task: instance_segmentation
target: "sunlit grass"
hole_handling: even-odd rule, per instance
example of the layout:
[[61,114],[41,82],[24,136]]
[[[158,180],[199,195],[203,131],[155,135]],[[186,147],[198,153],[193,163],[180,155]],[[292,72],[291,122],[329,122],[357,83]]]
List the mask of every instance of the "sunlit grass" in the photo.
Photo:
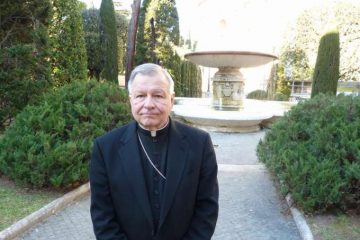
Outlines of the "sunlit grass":
[[24,217],[39,209],[48,203],[55,199],[61,195],[60,193],[36,191],[32,191],[24,189],[20,187],[16,186],[7,180],[5,180],[0,177],[0,231],[3,230]]
[[343,214],[339,214],[341,215],[331,216],[332,217],[325,216],[313,218],[310,219],[310,225],[316,239],[323,240],[360,240],[360,222],[358,216],[354,217]]

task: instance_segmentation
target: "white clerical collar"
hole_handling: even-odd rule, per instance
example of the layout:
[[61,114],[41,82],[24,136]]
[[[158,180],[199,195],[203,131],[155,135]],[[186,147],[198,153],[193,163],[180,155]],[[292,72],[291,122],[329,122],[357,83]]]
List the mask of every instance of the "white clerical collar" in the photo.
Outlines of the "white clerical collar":
[[150,130],[146,128],[139,123],[138,125],[144,130],[149,131],[152,137],[156,137],[157,136],[157,132],[162,130],[167,127],[169,123],[169,119],[167,118],[166,122],[162,128],[154,130]]

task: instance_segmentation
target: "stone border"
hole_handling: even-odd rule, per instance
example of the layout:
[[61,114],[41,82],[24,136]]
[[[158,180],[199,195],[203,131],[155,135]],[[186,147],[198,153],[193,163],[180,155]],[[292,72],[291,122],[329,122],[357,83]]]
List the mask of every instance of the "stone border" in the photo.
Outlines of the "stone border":
[[17,237],[35,225],[41,222],[52,215],[56,214],[58,212],[63,209],[72,202],[81,198],[88,194],[90,191],[90,184],[86,183],[74,190],[53,201],[45,206],[29,215],[15,223],[9,227],[0,232],[0,240],[8,240],[13,239]]
[[298,209],[294,207],[293,198],[292,200],[291,194],[287,194],[286,199],[286,201],[289,207],[296,225],[298,229],[303,240],[314,240],[314,238],[310,228],[307,223],[306,220],[303,215]]

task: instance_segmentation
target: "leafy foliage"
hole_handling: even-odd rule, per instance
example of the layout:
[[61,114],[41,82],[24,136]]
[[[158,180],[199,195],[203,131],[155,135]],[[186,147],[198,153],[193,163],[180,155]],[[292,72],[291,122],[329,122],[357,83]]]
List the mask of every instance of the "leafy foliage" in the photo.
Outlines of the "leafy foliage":
[[0,132],[13,121],[14,116],[30,102],[34,102],[51,84],[50,75],[50,66],[46,59],[49,57],[49,41],[47,29],[50,19],[51,10],[49,1],[38,0],[32,1],[11,1],[7,0],[0,3],[0,23],[0,90]]
[[7,128],[3,136],[0,140],[0,172],[19,182],[33,185],[39,187],[49,186],[62,187],[86,181],[88,177],[88,166],[92,144],[95,137],[103,134],[113,128],[127,123],[131,118],[127,94],[116,85],[111,83],[92,81],[75,81],[45,95],[40,104],[27,106],[16,118],[14,124]]
[[101,58],[100,35],[100,25],[99,27],[100,21],[99,10],[94,8],[86,9],[82,11],[83,24],[85,39],[87,54],[88,70],[88,74],[90,78],[95,78],[100,80],[100,73],[102,68],[101,63]]
[[137,48],[136,64],[139,64],[149,62],[164,64],[171,61],[174,51],[174,46],[178,46],[180,41],[179,22],[175,1],[163,0],[145,0],[141,9],[139,20],[139,26],[137,36],[137,43],[136,50]]
[[249,99],[253,99],[264,100],[268,98],[267,93],[266,91],[262,90],[255,90],[251,92],[245,96]]
[[360,201],[360,97],[344,96],[345,95],[333,96],[320,94],[313,98],[300,103],[289,111],[284,117],[273,124],[271,129],[257,147],[257,155],[277,177],[281,184],[281,188],[284,193],[291,192],[294,199],[305,211],[325,210],[335,206],[347,207],[351,204],[359,205]]
[[289,81],[288,80],[285,76],[285,71],[284,64],[280,62],[279,62],[277,70],[277,77],[275,89],[275,94],[281,94],[287,97],[287,98],[289,97],[291,92],[290,87]]
[[53,12],[52,21],[49,29],[51,38],[51,45],[52,51],[51,56],[52,74],[55,85],[58,87],[70,82],[74,79],[86,79],[87,75],[87,60],[84,36],[81,14],[81,6],[77,0],[53,0]]
[[283,74],[281,77],[288,81],[296,79],[294,80],[303,80],[310,79],[311,77],[311,67],[309,66],[309,62],[305,52],[304,50],[298,48],[286,46],[287,48],[288,49],[283,49],[282,53],[281,53],[279,61],[284,70],[283,69]]
[[168,66],[168,70],[174,80],[175,84],[175,92],[177,96],[184,97],[201,97],[201,72],[200,68],[196,65],[187,60],[183,60],[176,54],[173,58],[172,64]]
[[118,50],[118,70],[120,74],[124,74],[125,73],[126,63],[126,51],[127,35],[129,22],[127,19],[126,15],[117,11],[115,11],[116,22],[117,30]]
[[276,87],[275,94],[280,94],[285,97],[289,98],[291,92],[290,88],[290,84],[289,84],[291,80],[305,80],[311,78],[311,68],[308,61],[307,57],[305,53],[302,49],[297,48],[295,44],[295,46],[284,46],[281,52],[277,69],[277,74]]
[[138,30],[136,36],[137,41],[136,42],[136,48],[135,65],[139,65],[143,63],[150,62],[150,54],[147,41],[145,39],[145,17],[148,6],[151,0],[143,0],[142,3],[138,20]]
[[[103,55],[100,39],[100,10],[93,8],[83,10],[82,14],[86,45],[88,61],[88,65],[89,77],[92,78],[100,79],[100,74],[105,66],[101,64],[106,60]],[[125,72],[125,65],[126,51],[125,53],[127,39],[128,23],[126,16],[122,13],[115,11],[116,26],[117,32],[117,52],[118,70],[120,74]]]
[[[286,38],[284,50],[290,48],[304,51],[309,62],[309,67],[314,66],[317,57],[318,41],[324,33],[324,29],[329,29],[329,27],[336,28],[339,30],[340,38],[340,63],[340,80],[345,81],[360,81],[360,55],[354,53],[355,49],[360,49],[360,5],[344,1],[339,1],[333,4],[328,4],[306,10],[298,17],[296,22],[288,32]],[[310,69],[309,79],[312,74],[312,69]]]
[[[163,0],[144,0],[141,9],[139,17],[139,23],[137,35],[136,56],[135,63],[140,64],[150,62],[156,63],[161,65],[168,70],[175,83],[175,91],[177,96],[197,97],[201,97],[201,71],[198,66],[188,61],[182,59],[179,55],[176,50],[179,45],[184,45],[184,41],[180,39],[179,24],[179,20],[177,11],[175,1]],[[192,46],[190,39],[186,45],[194,49],[197,47],[195,42]]]
[[100,8],[100,38],[101,54],[102,60],[101,58],[102,67],[101,78],[113,82],[118,83],[118,46],[117,37],[116,22],[114,6],[112,0],[102,0]]
[[339,34],[337,30],[326,33],[321,39],[319,46],[318,54],[313,77],[311,98],[320,93],[330,93],[336,95],[337,89],[337,85],[339,78],[339,61],[340,55]]

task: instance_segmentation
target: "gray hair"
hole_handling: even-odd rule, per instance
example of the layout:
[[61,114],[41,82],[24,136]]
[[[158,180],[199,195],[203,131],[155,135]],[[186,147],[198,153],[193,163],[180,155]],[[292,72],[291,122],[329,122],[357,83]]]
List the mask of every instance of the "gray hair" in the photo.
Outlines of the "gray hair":
[[133,69],[130,76],[128,83],[128,91],[130,96],[131,94],[133,81],[138,74],[146,75],[149,76],[157,74],[161,74],[164,75],[169,84],[169,93],[172,94],[174,93],[174,82],[172,78],[168,72],[163,68],[160,66],[156,64],[150,63],[147,63],[140,65]]

